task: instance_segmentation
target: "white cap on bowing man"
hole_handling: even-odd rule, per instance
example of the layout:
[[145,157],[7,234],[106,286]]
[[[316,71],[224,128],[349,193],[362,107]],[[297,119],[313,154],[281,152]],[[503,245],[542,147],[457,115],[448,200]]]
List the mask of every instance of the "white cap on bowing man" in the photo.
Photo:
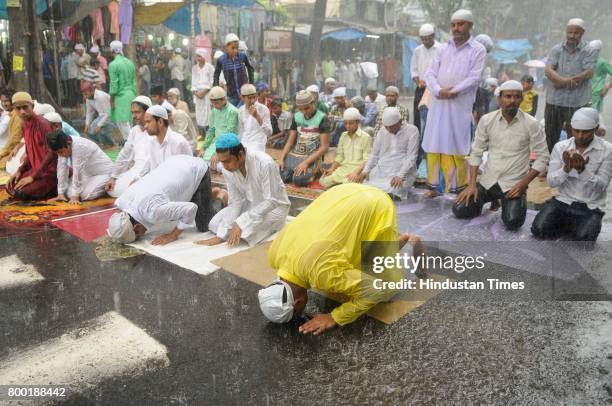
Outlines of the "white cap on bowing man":
[[578,130],[593,130],[599,126],[599,114],[597,110],[593,108],[587,107],[583,107],[576,111],[572,117],[571,122],[571,128]]

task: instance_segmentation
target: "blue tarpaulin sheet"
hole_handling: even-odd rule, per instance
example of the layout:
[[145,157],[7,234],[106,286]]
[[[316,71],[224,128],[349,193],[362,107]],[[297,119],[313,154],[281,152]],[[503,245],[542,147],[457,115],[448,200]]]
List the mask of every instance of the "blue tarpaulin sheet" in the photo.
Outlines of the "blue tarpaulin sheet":
[[414,85],[414,81],[410,80],[411,76],[410,67],[411,63],[412,55],[414,51],[420,44],[414,39],[405,37],[403,40],[403,77],[406,78],[403,82],[404,88],[412,88]]
[[507,39],[505,40],[497,40],[495,47],[495,51],[493,55],[496,61],[501,64],[506,63],[516,63],[519,58],[526,56],[530,60],[529,53],[533,47],[527,39]]
[[[189,6],[185,5],[177,10],[175,13],[164,22],[164,26],[165,26],[171,30],[185,36],[191,36],[191,20]],[[201,27],[198,18],[195,18],[195,33],[201,33]],[[195,6],[197,11],[199,8],[199,2],[197,2]]]
[[365,33],[359,30],[350,28],[345,28],[347,29],[342,29],[335,31],[327,33],[321,36],[321,40],[328,39],[333,39],[339,41],[347,41],[361,39],[367,35]]

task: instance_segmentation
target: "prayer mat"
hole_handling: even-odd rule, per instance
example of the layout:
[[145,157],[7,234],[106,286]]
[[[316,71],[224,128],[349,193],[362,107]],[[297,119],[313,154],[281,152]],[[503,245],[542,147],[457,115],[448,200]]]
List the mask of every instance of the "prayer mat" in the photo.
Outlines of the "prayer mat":
[[593,251],[586,251],[578,244],[568,241],[539,241],[532,235],[530,229],[537,212],[528,209],[525,224],[517,231],[508,231],[501,220],[501,209],[490,212],[488,204],[484,206],[481,216],[471,219],[457,219],[451,211],[456,196],[451,194],[429,199],[422,197],[425,190],[413,189],[406,200],[396,204],[399,231],[403,233],[412,233],[421,236],[425,246],[454,254],[476,256],[487,254],[485,261],[540,275],[565,280],[573,280],[585,272],[586,267],[598,251],[608,249],[612,239],[612,224],[604,222],[601,233]]
[[86,213],[112,207],[114,200],[113,198],[103,198],[91,201],[84,202],[79,205],[71,205],[65,202],[29,201],[24,201],[14,200],[9,196],[4,187],[0,188],[0,229],[37,229],[48,224],[52,220],[77,214]]
[[[241,242],[237,247],[229,247],[227,243],[223,243],[215,246],[204,246],[193,243],[194,241],[208,239],[215,236],[212,232],[200,233],[194,228],[185,230],[180,236],[178,240],[163,246],[151,245],[153,239],[162,234],[169,232],[174,228],[174,224],[168,224],[161,226],[157,226],[147,232],[144,237],[128,245],[165,260],[181,267],[202,275],[208,275],[220,268],[210,261],[234,254],[250,248],[245,242]],[[276,234],[274,234],[267,240],[272,240]]]
[[[271,282],[278,278],[275,270],[270,267],[267,255],[271,242],[269,242],[232,255],[211,261],[226,271],[241,278],[262,286],[266,286]],[[410,291],[404,291],[401,295],[402,299],[379,303],[367,313],[367,315],[386,324],[391,324],[423,304],[428,300],[438,295],[443,290],[432,290],[428,291],[421,291],[417,293]],[[346,298],[336,294],[331,294],[317,290],[315,291],[321,295],[340,303],[346,301]],[[430,278],[440,282],[447,279],[437,275],[430,275]],[[412,295],[415,299],[410,299]]]
[[[289,197],[293,197],[302,198],[310,200],[316,199],[320,194],[324,192],[323,188],[320,184],[318,180],[314,180],[309,187],[298,187],[292,184],[286,184],[287,193]],[[214,172],[211,177],[211,181],[219,185],[225,185],[225,181],[222,174],[217,172]]]
[[96,244],[95,253],[98,259],[103,262],[129,258],[144,255],[145,252],[135,248],[113,241],[107,236],[102,236],[93,242]]
[[81,213],[71,216],[59,219],[52,220],[52,225],[69,233],[77,237],[83,241],[89,243],[106,235],[109,219],[118,209],[114,208],[111,208],[89,213]]

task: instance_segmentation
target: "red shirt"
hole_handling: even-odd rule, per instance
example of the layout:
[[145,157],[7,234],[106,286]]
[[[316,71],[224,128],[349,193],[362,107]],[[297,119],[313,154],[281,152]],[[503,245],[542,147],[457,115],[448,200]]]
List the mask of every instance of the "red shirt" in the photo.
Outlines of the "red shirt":
[[23,122],[23,129],[24,141],[26,149],[26,157],[20,171],[23,174],[27,169],[31,169],[31,175],[34,179],[38,179],[43,176],[55,175],[57,170],[57,156],[47,145],[46,135],[52,131],[49,121],[34,114],[31,119]]

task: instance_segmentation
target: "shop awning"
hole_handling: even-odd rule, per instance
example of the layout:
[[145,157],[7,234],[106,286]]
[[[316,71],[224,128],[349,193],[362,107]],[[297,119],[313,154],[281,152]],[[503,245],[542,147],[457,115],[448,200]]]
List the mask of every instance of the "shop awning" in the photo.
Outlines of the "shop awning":
[[507,39],[505,40],[498,40],[495,45],[495,50],[493,56],[498,63],[503,64],[516,63],[519,58],[526,56],[529,60],[529,54],[533,47],[529,42],[528,39]]
[[344,28],[346,29],[341,29],[327,33],[321,36],[321,40],[332,39],[338,41],[346,41],[362,39],[366,36],[365,32],[356,29],[350,28]]
[[135,7],[134,16],[134,22],[135,26],[144,25],[161,25],[180,9],[186,6],[184,0],[183,2],[173,3],[158,3],[150,6],[138,5]]

